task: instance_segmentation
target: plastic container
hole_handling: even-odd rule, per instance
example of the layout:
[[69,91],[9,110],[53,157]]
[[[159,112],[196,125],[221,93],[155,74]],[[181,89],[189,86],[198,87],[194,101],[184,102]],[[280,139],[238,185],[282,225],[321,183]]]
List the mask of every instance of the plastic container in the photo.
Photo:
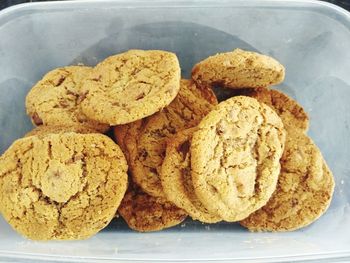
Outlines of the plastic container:
[[350,256],[350,169],[349,165],[350,147],[350,73],[350,14],[333,5],[318,1],[220,1],[191,2],[103,1],[52,2],[18,5],[0,12],[0,149],[1,153],[16,139],[32,128],[30,122],[25,114],[24,99],[29,88],[46,72],[56,67],[79,63],[94,65],[109,55],[133,48],[170,50],[176,52],[181,62],[183,76],[188,77],[192,66],[198,61],[214,53],[240,48],[254,50],[274,56],[286,66],[286,79],[283,85],[277,87],[295,98],[305,107],[311,118],[310,135],[320,147],[336,178],[336,187],[333,201],[327,213],[315,223],[305,229],[289,233],[250,233],[236,224],[223,223],[212,225],[204,225],[190,220],[178,227],[157,233],[141,234],[128,230],[121,219],[114,222],[106,229],[89,240],[76,242],[51,242],[41,243],[25,240],[14,232],[0,216],[0,260],[21,259],[26,262],[42,260],[69,261],[123,261],[136,260],[153,261],[158,260],[189,261],[200,260],[214,261],[261,262],[320,259],[339,260]]

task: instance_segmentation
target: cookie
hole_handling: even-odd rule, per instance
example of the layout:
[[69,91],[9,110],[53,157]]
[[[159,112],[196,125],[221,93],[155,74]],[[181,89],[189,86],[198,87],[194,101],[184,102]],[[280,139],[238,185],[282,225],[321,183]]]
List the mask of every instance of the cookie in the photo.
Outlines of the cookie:
[[118,212],[124,219],[131,229],[141,232],[146,232],[157,231],[177,225],[184,221],[187,215],[183,210],[178,208],[173,204],[160,197],[154,197],[145,193],[137,187],[131,184],[120,205]]
[[161,177],[162,186],[167,199],[186,211],[193,219],[208,223],[215,223],[221,221],[221,218],[217,215],[209,213],[195,194],[191,176],[191,165],[190,148],[192,135],[196,128],[192,128],[180,132],[167,141],[166,156],[162,164]]
[[143,50],[130,50],[130,51],[109,57],[97,65],[83,84],[82,89],[84,96],[82,103],[82,111],[90,118],[103,123],[107,123],[111,125],[117,125],[129,123],[151,115],[167,106],[176,96],[180,87],[180,69],[178,60],[175,54],[170,52],[154,50],[145,51]]
[[130,156],[136,156],[137,154],[137,146],[136,148],[138,137],[137,137],[141,132],[144,120],[139,120],[132,123],[116,126],[113,129],[113,134],[116,142],[120,147],[124,154],[127,160],[129,165],[130,165],[132,161]]
[[87,134],[66,133],[62,134],[51,134],[42,138],[35,136],[26,137],[15,141],[10,147],[0,158],[0,210],[3,216],[12,227],[21,234],[30,239],[37,240],[68,240],[85,239],[95,234],[106,226],[114,216],[126,191],[127,185],[127,163],[119,147],[107,136],[99,134]]
[[280,169],[280,161],[283,151],[285,136],[285,131],[281,120],[271,108],[253,98],[242,96],[237,96],[222,102],[209,113],[198,125],[198,130],[194,132],[191,144],[191,157],[192,179],[196,194],[200,200],[210,213],[217,214],[225,220],[230,222],[242,220],[256,210],[265,205],[275,190]]
[[300,104],[296,101],[287,95],[280,91],[272,89],[266,88],[259,88],[255,89],[245,89],[241,90],[240,94],[252,97],[265,104],[272,108],[281,118],[285,127],[289,131],[295,130],[297,129],[306,132],[309,127],[309,119],[308,115]]
[[212,86],[217,85],[229,88],[247,88],[266,87],[280,83],[284,80],[285,70],[283,66],[276,60],[268,56],[253,52],[245,51],[240,49],[236,49],[231,52],[217,54],[202,61],[195,65],[192,70],[192,78],[198,85]]
[[[196,126],[199,122],[217,103],[214,93],[209,88],[197,88],[193,82],[188,80],[182,80],[180,90],[178,95],[172,103],[161,111],[145,119],[130,124],[125,126],[119,126],[115,128],[116,137],[119,144],[125,144],[129,163],[133,180],[138,185],[147,193],[153,196],[165,197],[162,187],[160,178],[161,166],[165,155],[166,145],[166,139],[181,130]],[[124,136],[124,142],[118,139]]]
[[56,134],[73,132],[77,133],[86,134],[93,133],[97,133],[97,131],[92,129],[85,126],[81,126],[76,125],[72,126],[40,126],[35,128],[26,134],[25,133],[25,137],[34,136],[42,137],[47,135],[50,134]]
[[80,109],[80,105],[82,97],[81,88],[81,83],[91,72],[93,68],[82,66],[67,66],[69,67],[58,68],[53,70],[48,73],[37,83],[32,88],[27,95],[26,100],[26,107],[27,113],[31,118],[33,123],[37,126],[49,126],[53,125],[58,126],[81,125],[102,132],[109,130],[109,125],[98,122],[90,119],[85,116]]
[[239,223],[253,231],[292,231],[306,226],[310,224],[320,217],[327,209],[330,203],[334,189],[334,180],[331,172],[322,156],[321,152],[308,136],[301,132],[287,135],[285,149],[281,161],[281,171],[276,190],[267,204]]

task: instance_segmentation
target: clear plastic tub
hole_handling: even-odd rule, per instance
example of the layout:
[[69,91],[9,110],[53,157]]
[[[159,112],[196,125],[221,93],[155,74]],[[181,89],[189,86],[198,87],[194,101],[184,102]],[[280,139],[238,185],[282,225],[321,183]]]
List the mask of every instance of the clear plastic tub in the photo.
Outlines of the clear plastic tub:
[[27,91],[44,73],[53,68],[70,64],[83,63],[91,66],[108,56],[131,48],[172,50],[177,53],[181,62],[183,75],[188,77],[193,64],[214,53],[240,48],[254,50],[274,56],[286,66],[286,79],[283,85],[277,87],[295,98],[305,107],[311,118],[310,134],[322,150],[336,178],[336,187],[333,201],[327,213],[315,223],[305,229],[289,233],[250,233],[236,224],[223,223],[212,225],[205,225],[191,221],[172,229],[155,233],[141,234],[128,230],[122,220],[115,221],[108,228],[89,240],[76,242],[51,242],[41,243],[25,240],[14,232],[0,216],[0,260],[21,259],[25,262],[42,260],[83,261],[114,261],[142,260],[146,261],[165,260],[181,261],[186,260],[254,262],[323,259],[327,261],[350,258],[350,169],[349,165],[350,147],[350,73],[350,15],[346,11],[327,3],[315,1],[217,1],[193,2],[103,1],[95,1],[38,3],[15,6],[0,12],[0,149],[1,153],[16,139],[31,129],[30,120],[25,116],[24,99]]

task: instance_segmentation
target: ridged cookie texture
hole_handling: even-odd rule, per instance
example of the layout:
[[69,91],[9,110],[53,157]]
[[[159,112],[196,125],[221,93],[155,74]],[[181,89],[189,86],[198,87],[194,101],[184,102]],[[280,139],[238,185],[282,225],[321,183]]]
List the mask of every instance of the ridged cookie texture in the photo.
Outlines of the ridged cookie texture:
[[208,223],[215,223],[221,221],[221,219],[218,215],[210,213],[208,211],[203,205],[196,195],[193,186],[191,172],[191,163],[190,150],[192,135],[196,128],[189,128],[191,129],[183,130],[172,137],[167,141],[166,155],[162,165],[161,178],[162,185],[167,199],[186,211],[193,219]]
[[268,56],[254,52],[246,51],[240,49],[236,49],[232,52],[220,53],[207,58],[195,65],[192,70],[192,79],[199,85],[212,86],[217,85],[229,88],[247,88],[266,87],[280,83],[284,80],[285,72],[284,66],[276,60]]
[[84,97],[81,104],[83,112],[90,118],[103,123],[107,123],[111,125],[117,125],[129,123],[151,115],[169,105],[176,96],[180,87],[180,68],[178,60],[174,53],[157,50],[131,50],[124,53],[108,57],[94,68],[92,72],[84,82],[82,86],[82,90]]
[[166,139],[184,129],[196,126],[200,121],[217,103],[215,96],[211,89],[196,87],[192,81],[182,79],[179,93],[172,103],[161,111],[147,118],[126,125],[116,126],[114,130],[118,142],[124,150],[125,154],[128,158],[132,177],[135,183],[141,187],[143,191],[153,196],[165,197],[162,187],[160,177],[162,163],[165,156],[166,144]]
[[145,193],[131,182],[129,188],[120,205],[118,212],[124,219],[130,228],[136,231],[143,232],[159,231],[163,229],[169,228],[179,224],[184,221],[187,216],[186,212],[176,206],[167,200],[160,197],[154,197]]
[[113,219],[127,188],[127,164],[123,154],[118,146],[109,137],[99,134],[79,134],[71,132],[62,134],[51,134],[43,137],[31,136],[17,140],[10,147],[0,158],[0,212],[8,223],[17,231],[29,239],[38,240],[70,240],[85,239],[92,236],[105,227]]
[[252,97],[265,104],[272,108],[281,118],[286,129],[292,131],[292,130],[296,132],[298,130],[302,132],[307,132],[309,125],[309,119],[308,115],[301,105],[296,101],[281,91],[273,89],[267,88],[258,88],[254,89],[243,89],[240,94]]
[[292,231],[306,226],[310,224],[320,217],[327,209],[331,201],[334,189],[334,181],[332,173],[324,160],[320,151],[310,138],[303,133],[288,133],[284,152],[281,161],[281,171],[276,190],[267,204],[239,223],[253,231]]
[[47,73],[39,82],[35,84],[26,96],[26,107],[27,113],[31,118],[33,123],[37,126],[49,126],[53,125],[57,126],[64,125],[79,125],[99,131],[104,132],[109,129],[109,125],[98,122],[88,118],[85,114],[82,113],[80,106],[83,96],[81,89],[81,84],[91,72],[93,68],[82,66],[66,66],[68,67],[58,68]]
[[217,214],[225,220],[230,222],[242,220],[258,209],[265,205],[275,190],[280,170],[280,159],[283,152],[285,137],[285,131],[281,120],[275,112],[263,103],[259,103],[256,99],[243,96],[238,96],[220,103],[198,124],[198,130],[194,132],[191,143],[191,157],[192,179],[196,195],[207,209],[213,214]]

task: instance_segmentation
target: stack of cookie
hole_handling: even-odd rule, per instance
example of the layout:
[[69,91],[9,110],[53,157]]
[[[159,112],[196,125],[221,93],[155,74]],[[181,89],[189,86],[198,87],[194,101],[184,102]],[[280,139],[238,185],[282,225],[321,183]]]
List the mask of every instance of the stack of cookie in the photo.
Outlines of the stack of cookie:
[[[306,134],[308,126],[307,114],[299,104],[284,94],[268,87],[284,81],[284,67],[271,57],[237,49],[231,52],[216,55],[198,63],[193,69],[191,80],[181,79],[179,62],[175,54],[164,51],[131,50],[124,53],[109,57],[93,68],[82,66],[70,66],[49,71],[29,92],[26,99],[27,112],[36,128],[11,146],[0,158],[0,212],[13,228],[28,238],[40,240],[65,239],[82,239],[90,237],[105,227],[118,212],[132,229],[143,232],[161,230],[181,223],[187,216],[205,223],[215,223],[223,220],[231,222],[238,221],[252,231],[287,231],[305,226],[316,220],[329,207],[334,187],[333,177],[318,148]],[[229,94],[225,100],[219,103],[213,90],[215,86],[219,93]],[[105,134],[112,127],[116,143]]]
[[[281,92],[268,87],[281,83],[284,78],[284,67],[273,58],[252,52],[248,52],[237,49],[235,51],[216,55],[199,62],[192,70],[192,80],[182,80],[179,93],[173,102],[160,112],[136,122],[114,127],[114,133],[117,141],[128,158],[130,177],[140,193],[159,200],[157,204],[171,202],[187,213],[192,219],[207,223],[215,223],[223,220],[230,222],[240,221],[242,225],[253,231],[288,231],[304,227],[317,219],[326,210],[330,203],[334,187],[333,177],[318,148],[306,134],[309,120],[307,114],[298,103]],[[154,211],[143,209],[145,203],[129,197],[128,202],[122,202],[119,212],[133,229],[140,231],[158,230],[181,222],[180,209],[175,221],[164,220],[164,213],[171,215],[164,209],[158,211],[156,218],[160,224],[148,220],[147,226],[143,225],[145,214],[151,215]],[[225,96],[225,100],[218,104],[213,91],[213,87],[221,97]],[[132,194],[126,194],[135,196],[135,192],[130,190]]]
[[[191,156],[192,182],[198,198],[210,212],[218,214],[224,221],[237,221],[252,231],[291,231],[307,226],[320,217],[328,209],[334,190],[334,178],[319,149],[306,134],[309,126],[309,119],[303,108],[291,98],[279,91],[268,88],[283,81],[284,77],[284,67],[272,58],[255,53],[236,50],[235,51],[210,57],[193,67],[192,77],[196,83],[212,87],[216,84],[232,90],[232,96],[237,96],[219,104],[217,108],[204,118],[192,136],[190,152]],[[210,138],[214,141],[210,156],[198,141]],[[258,121],[258,116],[250,113],[256,102],[260,105],[259,111],[263,121]],[[236,122],[231,126],[229,117],[225,119],[225,114]],[[255,137],[251,144],[246,145],[251,137]],[[247,147],[239,148],[243,141]],[[280,159],[279,164],[275,165],[276,158]],[[258,122],[258,128],[251,124]],[[218,179],[218,174],[222,174],[222,178]],[[217,160],[212,165],[211,159]],[[254,118],[249,122],[245,121]]]

